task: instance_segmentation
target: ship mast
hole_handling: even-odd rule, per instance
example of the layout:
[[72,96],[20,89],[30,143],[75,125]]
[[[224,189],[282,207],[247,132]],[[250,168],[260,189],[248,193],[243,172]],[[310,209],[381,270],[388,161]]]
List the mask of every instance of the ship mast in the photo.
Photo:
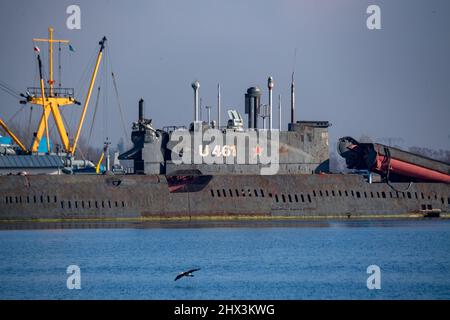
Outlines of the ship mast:
[[54,78],[53,80],[53,43],[62,43],[69,44],[69,40],[59,40],[53,39],[53,34],[54,30],[51,26],[48,29],[49,34],[49,38],[48,39],[36,38],[32,40],[35,42],[46,42],[48,43],[49,55],[49,78],[48,82],[50,90],[50,96],[53,96],[54,92],[53,91]]
[[70,151],[70,144],[68,134],[63,122],[59,109],[60,107],[71,104],[76,103],[74,98],[73,89],[67,88],[59,88],[56,93],[53,86],[54,82],[53,75],[53,43],[63,43],[68,44],[69,40],[58,40],[53,38],[53,28],[50,26],[48,30],[49,34],[49,39],[37,38],[33,39],[34,42],[47,42],[49,47],[49,78],[48,83],[49,87],[47,91],[43,86],[44,82],[41,63],[39,53],[38,56],[38,60],[40,67],[40,88],[28,88],[28,91],[33,94],[31,101],[32,104],[41,105],[43,108],[43,113],[39,122],[38,128],[31,148],[31,152],[37,152],[40,142],[45,131],[47,138],[47,147],[49,150],[48,127],[48,120],[50,113],[52,114],[65,151]]
[[38,38],[33,39],[34,42],[44,42],[48,43],[49,49],[49,71],[48,88],[44,88],[44,76],[42,72],[42,64],[38,48],[38,60],[40,72],[40,88],[27,88],[31,95],[29,101],[34,104],[43,106],[43,111],[30,152],[37,152],[39,147],[40,142],[45,131],[47,139],[47,146],[48,152],[50,152],[48,132],[48,118],[52,113],[64,150],[68,153],[74,155],[76,150],[77,145],[89,102],[102,57],[106,39],[106,36],[99,42],[100,48],[85,101],[77,130],[72,146],[70,145],[69,134],[65,127],[59,108],[66,105],[73,104],[81,104],[74,99],[74,88],[54,88],[53,67],[53,43],[62,43],[69,44],[69,40],[60,40],[52,38],[54,29],[50,27],[48,30],[49,34],[48,39]]

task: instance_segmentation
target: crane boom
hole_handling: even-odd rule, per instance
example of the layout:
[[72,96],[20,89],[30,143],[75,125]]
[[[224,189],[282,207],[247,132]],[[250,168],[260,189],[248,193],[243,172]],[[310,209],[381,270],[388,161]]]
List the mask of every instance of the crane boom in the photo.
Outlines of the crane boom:
[[23,151],[28,152],[28,151],[24,145],[13,133],[7,126],[5,122],[0,118],[0,125],[6,132],[14,141]]
[[104,36],[100,42],[99,41],[100,49],[97,58],[96,63],[93,74],[92,75],[86,99],[84,104],[83,109],[75,138],[71,150],[72,155],[74,155],[75,154],[78,141],[83,124],[87,109],[96,77],[98,72],[99,66],[101,61],[106,40],[108,40]]

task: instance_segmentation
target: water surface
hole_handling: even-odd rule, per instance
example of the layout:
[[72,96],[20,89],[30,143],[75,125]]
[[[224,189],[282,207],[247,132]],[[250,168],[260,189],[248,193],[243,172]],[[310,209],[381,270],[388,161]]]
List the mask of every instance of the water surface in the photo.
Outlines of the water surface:
[[[164,226],[148,228],[144,225],[136,225],[132,228],[108,229],[0,230],[0,299],[450,299],[450,220],[380,221],[296,222],[243,224],[216,224],[213,229],[206,224]],[[78,265],[81,270],[81,290],[69,290],[66,285],[68,265]],[[366,285],[368,266],[374,264],[381,268],[381,290],[369,290]],[[177,273],[192,267],[202,268],[194,277],[173,281]]]

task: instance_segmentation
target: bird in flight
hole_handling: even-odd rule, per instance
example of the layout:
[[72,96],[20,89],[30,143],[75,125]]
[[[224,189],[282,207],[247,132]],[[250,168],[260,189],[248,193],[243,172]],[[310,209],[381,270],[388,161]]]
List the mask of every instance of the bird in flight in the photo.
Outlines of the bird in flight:
[[179,273],[174,280],[175,281],[176,281],[181,278],[185,276],[188,277],[192,277],[195,275],[191,274],[196,271],[200,270],[200,268],[196,268],[198,269],[193,269],[183,272]]

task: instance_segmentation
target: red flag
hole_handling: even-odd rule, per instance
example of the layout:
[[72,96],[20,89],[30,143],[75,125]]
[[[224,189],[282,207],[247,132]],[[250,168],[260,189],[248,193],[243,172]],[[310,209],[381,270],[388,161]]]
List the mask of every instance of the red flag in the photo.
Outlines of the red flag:
[[35,46],[34,49],[35,52],[40,53],[40,51],[39,47]]

